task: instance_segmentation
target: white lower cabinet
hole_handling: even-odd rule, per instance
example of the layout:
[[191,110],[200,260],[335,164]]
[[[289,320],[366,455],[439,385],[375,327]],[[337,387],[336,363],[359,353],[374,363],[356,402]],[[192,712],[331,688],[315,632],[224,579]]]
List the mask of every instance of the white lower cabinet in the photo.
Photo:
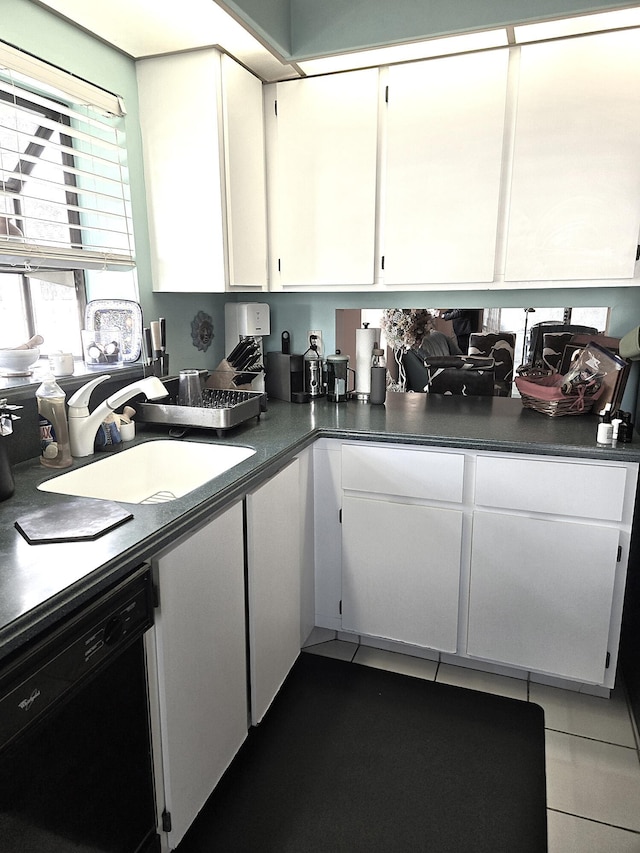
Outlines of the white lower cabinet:
[[476,460],[473,530],[471,550],[467,654],[534,672],[592,684],[613,686],[638,466],[561,458],[541,458],[503,454],[478,454]]
[[170,816],[169,847],[174,849],[204,804],[246,737],[248,729],[243,533],[243,505],[238,502],[173,549],[153,562],[159,591],[159,605],[155,619],[155,636],[161,763],[164,794],[164,807]]
[[342,445],[342,628],[357,633],[449,652],[456,652],[463,525],[463,515],[460,505],[463,492],[464,454],[419,449],[358,445]]
[[268,481],[247,496],[247,544],[251,701],[251,723],[256,724],[260,722],[300,652],[301,614],[301,531],[302,509],[299,469],[300,461],[296,459]]
[[479,511],[474,513],[473,528],[467,653],[473,656],[525,669],[595,684],[603,683],[605,676],[620,532],[614,527]]
[[357,497],[345,496],[342,508],[342,553],[343,563],[342,586],[342,628],[353,632],[450,652],[456,651],[462,529],[462,515],[460,511]]
[[[318,625],[332,627],[332,602],[341,599],[340,629],[387,642],[405,643],[442,653],[449,662],[492,668],[497,666],[538,679],[578,683],[608,689],[614,685],[638,471],[636,463],[408,446],[335,442],[341,448],[340,463],[326,442],[316,455],[318,463],[332,457],[331,484],[340,483],[342,554],[319,564],[323,531],[316,532],[316,572],[329,568],[330,583],[316,579]],[[323,491],[329,506],[336,500],[330,488]]]

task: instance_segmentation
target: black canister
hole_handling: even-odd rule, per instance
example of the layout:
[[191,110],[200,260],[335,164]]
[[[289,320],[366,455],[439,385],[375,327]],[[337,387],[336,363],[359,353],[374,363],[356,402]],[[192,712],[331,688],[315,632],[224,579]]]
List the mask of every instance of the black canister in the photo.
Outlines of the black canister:
[[627,412],[620,412],[621,420],[622,421],[619,426],[618,435],[618,441],[624,443],[630,443],[633,439],[633,433],[634,427],[631,421],[631,413]]
[[383,349],[378,348],[377,343],[372,352],[371,371],[371,381],[370,396],[369,400],[371,404],[384,404],[386,397],[386,362]]
[[0,435],[0,502],[9,498],[14,494],[15,485],[4,437]]

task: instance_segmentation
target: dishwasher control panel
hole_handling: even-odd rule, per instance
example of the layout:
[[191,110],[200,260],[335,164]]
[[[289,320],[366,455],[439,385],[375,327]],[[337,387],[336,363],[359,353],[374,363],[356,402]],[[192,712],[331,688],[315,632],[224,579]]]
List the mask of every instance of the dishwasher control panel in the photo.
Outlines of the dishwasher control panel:
[[102,595],[48,634],[7,666],[0,674],[0,750],[8,746],[30,725],[37,722],[74,693],[84,681],[113,659],[153,625],[153,605],[151,573],[147,566],[137,569],[133,576]]

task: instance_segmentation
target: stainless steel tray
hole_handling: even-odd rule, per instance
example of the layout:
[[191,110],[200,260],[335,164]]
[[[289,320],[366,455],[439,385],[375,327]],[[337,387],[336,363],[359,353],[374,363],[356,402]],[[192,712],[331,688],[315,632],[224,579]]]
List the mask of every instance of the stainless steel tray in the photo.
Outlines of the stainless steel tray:
[[203,389],[203,407],[188,407],[178,405],[172,395],[165,401],[136,403],[137,419],[146,423],[164,424],[171,428],[187,428],[214,429],[220,432],[230,429],[254,417],[259,418],[264,408],[264,394],[260,392]]

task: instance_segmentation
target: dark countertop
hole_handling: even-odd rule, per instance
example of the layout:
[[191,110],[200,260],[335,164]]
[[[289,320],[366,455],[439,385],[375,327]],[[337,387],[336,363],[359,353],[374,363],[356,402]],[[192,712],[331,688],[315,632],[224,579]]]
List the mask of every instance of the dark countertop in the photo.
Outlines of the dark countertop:
[[[133,512],[134,519],[93,541],[30,545],[14,527],[15,520],[39,508],[65,504],[70,498],[37,490],[37,485],[55,474],[41,466],[38,458],[14,466],[16,489],[14,496],[0,505],[0,659],[12,654],[23,644],[125,576],[141,562],[174,545],[221,508],[241,498],[285,464],[291,456],[321,437],[403,443],[595,459],[640,462],[640,438],[635,434],[636,443],[606,449],[596,445],[597,416],[551,418],[523,408],[518,399],[404,394],[389,394],[385,407],[356,402],[333,404],[323,398],[311,404],[293,404],[270,400],[267,412],[219,437],[214,431],[189,431],[187,439],[252,446],[257,451],[252,457],[180,499],[158,505],[121,505]],[[147,428],[138,432],[137,441],[168,437],[166,429]],[[101,457],[74,461],[75,468]]]

